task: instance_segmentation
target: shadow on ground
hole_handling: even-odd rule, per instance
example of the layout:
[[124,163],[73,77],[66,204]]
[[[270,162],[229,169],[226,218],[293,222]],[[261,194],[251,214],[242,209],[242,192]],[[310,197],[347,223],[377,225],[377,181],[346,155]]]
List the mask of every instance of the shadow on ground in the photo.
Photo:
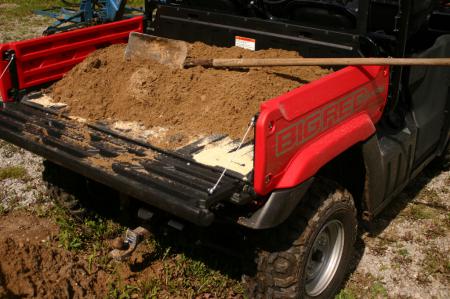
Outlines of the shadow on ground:
[[[407,205],[413,201],[431,180],[445,170],[442,165],[438,161],[434,161],[429,165],[414,179],[408,185],[398,196],[396,196],[388,206],[384,208],[383,212],[375,218],[368,231],[371,237],[375,237],[381,234],[390,224],[407,206]],[[430,206],[433,204],[427,203],[423,203]]]

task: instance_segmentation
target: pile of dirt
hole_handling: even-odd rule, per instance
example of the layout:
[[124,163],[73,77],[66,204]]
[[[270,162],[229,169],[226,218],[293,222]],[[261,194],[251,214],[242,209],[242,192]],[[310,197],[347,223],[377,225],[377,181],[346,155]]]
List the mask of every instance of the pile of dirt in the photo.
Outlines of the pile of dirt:
[[[213,134],[226,134],[233,138],[240,138],[245,131],[251,118],[259,109],[260,103],[289,91],[303,84],[318,79],[331,71],[317,67],[281,67],[238,69],[207,69],[200,67],[185,69],[173,69],[152,61],[126,61],[124,57],[125,45],[115,45],[95,52],[72,70],[61,80],[55,84],[52,90],[52,98],[59,102],[67,103],[70,114],[93,120],[110,121],[136,121],[151,129],[164,128],[164,142],[154,140],[160,146],[169,148],[192,141],[196,138]],[[254,52],[239,48],[222,48],[209,46],[198,42],[190,45],[189,58],[285,58],[299,57],[299,53],[276,49],[263,50]]]

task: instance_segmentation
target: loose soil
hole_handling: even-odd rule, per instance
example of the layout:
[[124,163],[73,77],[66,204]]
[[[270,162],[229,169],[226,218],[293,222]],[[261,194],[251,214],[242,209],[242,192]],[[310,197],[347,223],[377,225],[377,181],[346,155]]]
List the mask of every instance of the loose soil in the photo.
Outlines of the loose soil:
[[10,298],[14,297],[27,298],[82,298],[88,294],[103,295],[108,291],[101,275],[88,275],[88,266],[86,261],[83,257],[58,247],[55,239],[58,233],[58,228],[50,219],[39,218],[28,213],[20,212],[14,212],[0,218],[0,229],[2,233],[0,237],[0,290],[0,298]]
[[[225,134],[234,139],[242,137],[253,115],[257,113],[262,102],[280,95],[303,84],[318,79],[331,71],[317,67],[281,67],[238,69],[207,69],[200,67],[185,69],[176,69],[151,61],[126,61],[124,57],[125,45],[115,45],[108,48],[96,51],[71,71],[61,80],[55,84],[52,90],[52,96],[55,101],[67,103],[70,114],[91,120],[128,121],[137,121],[149,128],[167,128],[164,136],[149,140],[164,148],[173,148],[192,141],[197,138],[214,134]],[[263,50],[254,52],[239,48],[222,48],[209,46],[198,42],[190,45],[189,58],[259,58],[300,57],[298,53],[276,49]]]
[[[180,292],[164,288],[160,283],[165,279],[179,279],[180,266],[187,263],[183,255],[170,254],[162,262],[154,246],[145,243],[140,244],[128,262],[117,262],[108,258],[108,253],[113,242],[105,240],[100,248],[95,251],[68,251],[59,245],[58,239],[61,234],[60,229],[51,219],[39,217],[32,213],[24,211],[15,211],[0,216],[0,294],[0,298],[131,298],[144,298],[144,295],[156,290],[159,298],[185,298]],[[244,298],[233,292],[233,280],[223,278],[222,289],[208,290],[207,286],[199,286],[204,288],[203,292],[198,289],[196,298]],[[188,281],[191,273],[184,273],[187,280],[171,284],[174,285],[191,283],[189,291],[195,293],[194,288],[198,288],[198,282]],[[209,284],[214,282],[206,277],[205,281]],[[187,297],[194,298],[193,294]]]

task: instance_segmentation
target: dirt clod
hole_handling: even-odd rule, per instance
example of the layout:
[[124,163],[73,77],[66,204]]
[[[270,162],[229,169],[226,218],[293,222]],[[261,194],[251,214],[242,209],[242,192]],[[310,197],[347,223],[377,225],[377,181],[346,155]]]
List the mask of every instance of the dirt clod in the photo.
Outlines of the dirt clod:
[[[152,61],[126,61],[124,57],[125,45],[115,45],[93,53],[83,62],[77,66],[53,87],[53,100],[69,104],[69,113],[92,120],[137,121],[149,128],[163,127],[167,129],[164,140],[149,140],[159,146],[167,148],[177,147],[199,137],[215,134],[226,134],[233,138],[241,138],[251,118],[259,109],[260,103],[275,97],[331,72],[318,67],[280,67],[241,69],[206,69],[202,67],[195,67],[187,69],[173,69]],[[198,42],[190,45],[189,57],[194,58],[256,58],[299,57],[299,53],[275,49],[264,50],[254,52],[239,48],[221,48],[209,46]]]
[[111,248],[114,249],[122,250],[126,249],[125,243],[122,237],[117,237],[111,241]]

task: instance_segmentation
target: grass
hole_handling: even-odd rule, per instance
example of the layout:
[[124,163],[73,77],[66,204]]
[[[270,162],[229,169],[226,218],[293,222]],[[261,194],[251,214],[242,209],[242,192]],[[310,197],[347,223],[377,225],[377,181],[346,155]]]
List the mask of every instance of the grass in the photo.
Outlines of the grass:
[[405,248],[400,248],[397,252],[399,255],[404,257],[409,255],[409,253],[407,249]]
[[161,270],[153,275],[134,284],[125,284],[119,279],[109,285],[108,298],[131,298],[140,294],[142,298],[196,298],[201,295],[209,294],[211,298],[224,298],[244,294],[244,290],[242,286],[229,277],[211,269],[201,261],[191,259],[181,254],[169,254],[165,260],[159,262]]
[[430,228],[427,228],[425,232],[425,236],[430,239],[434,239],[440,237],[445,237],[447,231],[445,222],[438,218],[434,218],[431,223],[429,227]]
[[413,220],[418,220],[431,219],[437,216],[437,214],[435,210],[429,207],[423,205],[417,204],[413,204],[406,212],[407,217],[411,218]]
[[184,252],[190,252],[187,248],[178,253],[166,244],[161,244],[157,242],[153,241],[155,245],[155,253],[162,264],[162,270],[160,274],[157,278],[150,282],[150,286],[156,282],[161,291],[167,293],[171,296],[182,296],[186,293],[188,297],[205,293],[211,293],[213,297],[220,298],[228,296],[227,291],[236,294],[244,294],[243,286],[225,274],[208,266],[205,261],[196,258],[195,253],[197,253],[208,260],[208,254],[200,250],[199,252],[192,252],[194,257],[190,257]]
[[407,249],[403,247],[399,247],[395,252],[395,256],[391,260],[395,263],[391,265],[395,268],[397,267],[400,268],[400,265],[405,265],[409,264],[413,261],[411,256]]
[[[106,241],[122,234],[125,228],[110,220],[105,219],[93,213],[84,220],[78,220],[72,217],[63,209],[56,207],[52,214],[60,228],[58,239],[60,246],[67,250],[73,251],[84,257],[87,263],[87,271],[90,275],[100,268],[111,274],[113,278],[109,286],[107,297],[120,299],[129,298],[171,298],[175,297],[194,298],[203,294],[209,294],[214,298],[223,298],[232,295],[244,295],[244,286],[227,274],[216,269],[208,263],[208,252],[194,250],[191,245],[185,244],[186,248],[182,249],[178,248],[176,237],[169,234],[162,241],[152,238],[140,245],[144,260],[136,264],[131,259],[128,266],[137,275],[145,269],[159,269],[151,275],[146,274],[141,278],[130,281],[122,277],[119,270],[125,264],[112,261],[108,256],[109,248]],[[211,259],[218,260],[217,254]],[[187,256],[190,250],[191,255]],[[146,266],[140,265],[141,262]],[[197,258],[200,255],[202,259]]]
[[116,288],[114,284],[110,284],[110,290],[107,297],[109,298],[126,299],[133,298],[137,298],[138,294],[144,294],[143,290],[138,287],[131,285],[125,285],[120,288]]
[[34,0],[20,1],[19,4],[17,0],[2,0],[2,6],[3,14],[7,14],[11,17],[23,17],[31,14],[34,9],[47,9],[61,4],[61,1],[55,0],[44,1]]
[[[33,10],[42,9],[48,9],[53,7],[57,7],[66,6],[62,1],[58,0],[49,0],[45,1],[35,0],[20,1],[14,0],[2,0],[1,5],[5,6],[2,9],[4,12],[12,17],[22,17],[27,16],[31,14]],[[143,0],[132,0],[128,2],[128,6],[135,7],[141,7],[145,4]],[[3,4],[11,4],[9,5],[5,5]]]
[[83,247],[83,243],[80,230],[77,227],[75,222],[72,218],[68,217],[64,214],[62,214],[57,217],[56,221],[60,228],[59,239],[60,245],[64,248],[68,250],[78,250]]
[[357,297],[350,289],[344,288],[346,289],[342,289],[335,297],[335,299],[356,299]]
[[385,287],[381,282],[377,281],[373,283],[370,289],[370,297],[375,299],[376,298],[386,298],[389,296]]
[[[0,30],[0,43],[8,42],[32,38],[42,35],[42,34],[47,27],[55,21],[54,19],[33,14],[33,10],[38,10],[51,8],[57,6],[63,6],[62,2],[58,0],[41,1],[35,0],[20,1],[16,0],[2,0],[0,6],[0,25],[2,30]],[[130,7],[142,7],[144,2],[143,0],[133,0],[128,2]]]
[[0,181],[2,181],[8,179],[26,180],[28,178],[28,174],[26,169],[24,167],[20,166],[10,166],[12,167],[8,167],[0,168]]
[[450,284],[450,257],[445,253],[440,250],[436,247],[432,247],[427,250],[425,257],[422,262],[423,268],[427,274],[432,276],[441,275],[447,279]]
[[244,286],[234,277],[230,276],[227,271],[217,269],[211,259],[222,265],[227,264],[229,257],[221,255],[219,259],[217,253],[212,253],[201,248],[196,248],[183,242],[186,247],[182,249],[178,248],[176,235],[169,234],[164,236],[163,240],[159,241],[158,237],[152,238],[144,244],[140,245],[148,251],[146,255],[148,261],[152,261],[147,268],[153,269],[152,274],[135,280],[135,282],[125,281],[119,277],[110,285],[108,294],[110,298],[128,298],[139,295],[139,298],[197,298],[207,294],[212,298],[224,298],[238,296],[244,296]]
[[0,202],[0,216],[6,214],[7,212],[7,211],[6,207],[2,204]]
[[55,207],[55,211],[53,214],[57,223],[60,228],[59,241],[61,246],[66,249],[74,251],[91,248],[95,251],[101,246],[103,241],[109,238],[116,236],[124,230],[120,226],[109,220],[106,220],[96,215],[87,218],[81,221],[70,216],[66,211],[59,207]]
[[420,195],[422,199],[423,200],[430,203],[434,203],[439,202],[440,198],[440,197],[436,190],[432,189],[431,190],[426,188],[420,192]]
[[346,288],[342,289],[335,297],[335,299],[346,299],[367,298],[374,299],[385,298],[389,297],[387,288],[386,288],[385,284],[381,281],[381,277],[372,275],[371,273],[367,273],[351,277],[351,283],[347,284]]

